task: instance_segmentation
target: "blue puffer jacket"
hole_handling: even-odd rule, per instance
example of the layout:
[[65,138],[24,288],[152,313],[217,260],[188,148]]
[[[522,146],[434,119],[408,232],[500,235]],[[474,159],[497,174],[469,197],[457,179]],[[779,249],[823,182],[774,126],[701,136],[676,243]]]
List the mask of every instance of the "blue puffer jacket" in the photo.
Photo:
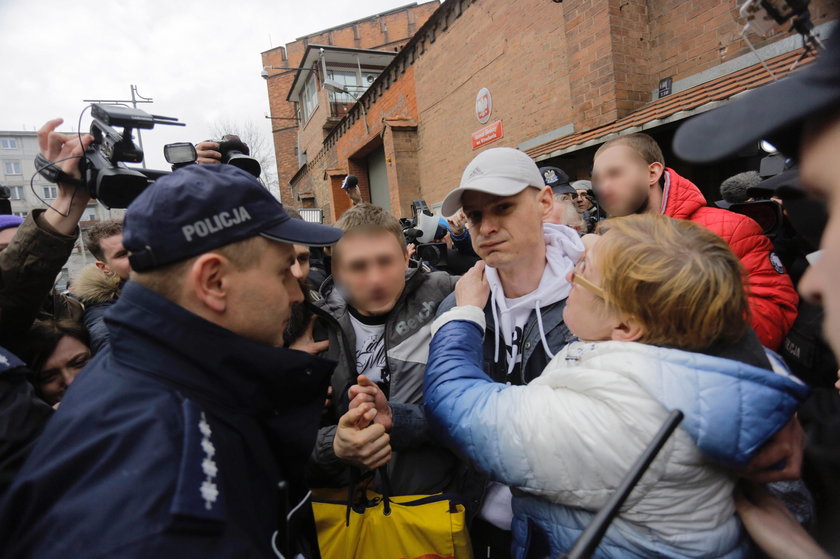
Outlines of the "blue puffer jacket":
[[514,558],[526,558],[529,542],[547,535],[552,557],[567,551],[598,509],[602,507],[673,408],[684,411],[685,420],[636,487],[608,531],[595,558],[741,558],[748,552],[731,498],[736,476],[710,462],[710,458],[730,468],[745,465],[763,443],[788,422],[808,388],[788,375],[778,359],[769,354],[776,373],[731,360],[629,342],[572,343],[550,362],[543,375],[525,387],[496,384],[481,370],[482,314],[477,307],[461,307],[438,319],[425,378],[426,413],[440,437],[492,478],[514,488]]

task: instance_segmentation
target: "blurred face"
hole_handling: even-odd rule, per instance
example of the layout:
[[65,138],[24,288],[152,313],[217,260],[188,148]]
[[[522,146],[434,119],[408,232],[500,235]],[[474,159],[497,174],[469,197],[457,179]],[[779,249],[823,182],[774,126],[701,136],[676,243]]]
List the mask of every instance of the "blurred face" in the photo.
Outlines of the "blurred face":
[[105,273],[117,275],[121,280],[128,280],[130,273],[130,266],[128,256],[128,252],[123,245],[123,234],[118,234],[101,240],[100,245],[103,252],[104,262],[97,263]]
[[376,316],[386,314],[393,309],[405,286],[405,275],[408,264],[408,257],[401,244],[392,233],[385,231],[352,231],[343,235],[335,247],[332,268],[336,281],[345,291],[351,305],[362,314],[368,316]]
[[283,333],[291,316],[291,305],[304,301],[298,279],[293,270],[297,262],[293,245],[260,239],[263,247],[259,264],[246,270],[230,270],[228,279],[229,295],[228,307],[230,314],[226,327],[243,337],[272,346],[279,347],[283,345]]
[[569,203],[561,198],[562,194],[553,198],[552,208],[545,220],[546,223],[559,224],[565,224],[566,212],[566,203]]
[[16,233],[18,229],[17,227],[11,227],[0,231],[0,251],[4,250],[9,245]]
[[524,262],[533,254],[533,247],[545,244],[542,223],[551,213],[554,207],[554,203],[550,188],[539,189],[528,187],[517,195],[502,197],[474,191],[466,191],[462,197],[462,203],[475,252],[488,265],[498,269],[511,269]]
[[310,250],[308,246],[294,244],[294,249],[296,262],[293,268],[293,272],[299,280],[304,281],[307,279],[310,271]]
[[[648,211],[651,190],[658,187],[658,181],[661,174],[661,165],[657,164],[648,165],[633,149],[626,145],[615,144],[598,153],[594,159],[592,181],[602,207],[610,217],[619,217]],[[658,207],[652,211],[658,211]]]
[[584,189],[578,189],[578,197],[575,201],[576,206],[578,210],[582,212],[587,211],[593,207],[592,203],[588,197],[588,191]]
[[821,247],[822,252],[816,263],[809,268],[800,283],[799,289],[803,296],[812,302],[822,304],[825,311],[824,332],[836,356],[840,356],[840,279],[840,207],[840,159],[836,156],[840,148],[840,115],[819,128],[806,127],[803,144],[800,171],[802,181],[813,194],[826,200],[829,216],[829,220],[822,238]]
[[599,341],[611,339],[614,323],[618,321],[608,311],[603,300],[596,292],[601,284],[601,272],[594,260],[598,253],[598,237],[589,235],[585,244],[587,248],[583,258],[579,261],[577,267],[566,277],[572,286],[564,310],[564,320],[571,332],[584,341]]
[[91,355],[89,348],[77,339],[69,336],[63,336],[42,369],[38,374],[38,382],[41,393],[50,406],[60,402],[67,388],[86,364],[90,361]]

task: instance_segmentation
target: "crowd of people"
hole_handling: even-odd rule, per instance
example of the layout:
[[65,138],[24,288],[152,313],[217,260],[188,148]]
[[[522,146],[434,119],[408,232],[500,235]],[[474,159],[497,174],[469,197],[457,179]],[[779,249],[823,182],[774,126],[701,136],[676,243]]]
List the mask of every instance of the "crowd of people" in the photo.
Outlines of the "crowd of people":
[[[840,551],[837,535],[840,397],[834,387],[840,343],[840,33],[813,67],[682,125],[673,147],[682,159],[708,164],[763,138],[785,155],[787,172],[769,179],[750,169],[721,183],[722,202],[710,203],[690,180],[666,165],[661,147],[647,134],[620,135],[602,144],[593,157],[591,176],[574,181],[559,167],[541,167],[515,148],[488,148],[476,155],[442,203],[437,239],[477,262],[461,277],[427,262],[412,246],[398,217],[364,201],[353,176],[343,185],[353,204],[333,226],[309,223],[274,198],[252,175],[222,163],[213,141],[198,144],[198,160],[156,180],[131,203],[123,220],[104,221],[84,231],[83,242],[95,259],[60,293],[53,285],[80,234],[78,225],[91,194],[81,183],[80,159],[93,137],[57,133],[61,120],[48,121],[38,133],[41,155],[62,171],[54,203],[25,217],[0,216],[0,552],[3,557],[330,557],[340,548],[344,557],[395,559],[411,556],[399,542],[409,534],[428,548],[424,556],[482,559],[556,557],[568,552],[621,485],[673,409],[683,420],[629,494],[594,551],[597,558],[747,558],[760,551],[770,558],[828,557]],[[433,523],[421,514],[375,524],[375,540],[343,536],[376,507],[431,505],[445,499],[450,504],[429,514],[446,517],[448,539],[422,538]],[[347,505],[339,518],[323,513],[325,504]]]

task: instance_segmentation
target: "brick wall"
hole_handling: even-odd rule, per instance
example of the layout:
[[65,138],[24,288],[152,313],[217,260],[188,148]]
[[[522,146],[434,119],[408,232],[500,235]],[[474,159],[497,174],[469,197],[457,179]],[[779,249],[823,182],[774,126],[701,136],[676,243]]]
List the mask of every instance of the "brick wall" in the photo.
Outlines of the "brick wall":
[[422,195],[430,205],[441,201],[447,192],[458,185],[462,171],[479,150],[473,151],[470,134],[482,127],[475,115],[475,98],[480,89],[487,86],[492,96],[493,111],[489,121],[502,120],[505,136],[487,147],[515,146],[524,141],[569,123],[572,118],[566,40],[564,33],[564,10],[569,1],[561,4],[539,0],[479,0],[450,22],[446,31],[438,34],[435,41],[426,45],[426,51],[415,63],[419,134],[418,163]]
[[[372,49],[399,49],[440,5],[436,0],[397,10],[303,37],[282,47],[278,47],[262,53],[262,65],[293,68],[299,66],[308,44],[327,44],[346,47]],[[289,182],[298,170],[297,141],[297,130],[292,127],[296,124],[296,120],[281,120],[276,117],[296,118],[295,104],[286,100],[295,74],[289,73],[267,79],[267,88],[271,116],[276,118],[272,122],[273,136],[282,201],[295,207],[299,202]],[[269,71],[272,75],[278,71]]]
[[[733,2],[721,0],[650,0],[650,41],[656,56],[652,58],[650,89],[654,89],[661,78],[671,76],[676,80],[690,76],[732,59],[750,52],[746,43],[740,36],[742,25],[734,20],[737,12]],[[840,4],[834,0],[811,0],[810,9],[815,26],[840,17]],[[790,35],[783,29],[776,34],[763,39],[756,36],[749,37],[754,46],[759,48]]]
[[[440,202],[447,192],[458,185],[462,171],[479,150],[472,150],[470,134],[482,127],[474,115],[475,97],[486,86],[492,94],[493,110],[490,121],[502,120],[505,136],[487,147],[516,146],[571,124],[577,134],[615,121],[651,102],[651,94],[662,77],[671,76],[676,81],[711,68],[749,52],[739,35],[741,25],[733,19],[733,2],[716,0],[567,0],[559,4],[545,0],[448,0],[416,37],[410,41],[393,66],[364,97],[368,130],[360,113],[355,111],[333,131],[315,159],[311,153],[308,180],[320,206],[334,219],[347,207],[334,185],[347,173],[358,175],[364,199],[369,198],[365,155],[380,146],[384,149],[393,211],[406,216],[410,201],[420,196],[431,205]],[[816,25],[839,17],[840,11],[830,0],[813,0],[811,7]],[[568,160],[570,175],[587,175],[589,162],[580,157]],[[757,48],[790,35],[784,32],[754,43]],[[337,31],[329,39],[337,41]]]

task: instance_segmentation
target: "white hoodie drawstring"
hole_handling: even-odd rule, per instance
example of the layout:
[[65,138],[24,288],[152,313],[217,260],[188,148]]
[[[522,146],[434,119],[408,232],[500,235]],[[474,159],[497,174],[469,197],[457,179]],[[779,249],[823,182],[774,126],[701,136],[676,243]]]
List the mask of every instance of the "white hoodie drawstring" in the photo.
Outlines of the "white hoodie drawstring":
[[540,301],[541,300],[537,299],[535,305],[535,311],[537,318],[538,326],[542,344],[545,351],[550,360],[554,358],[555,354],[551,350],[547,342],[544,330],[540,309]]
[[494,325],[494,333],[495,331],[494,339],[495,343],[494,358],[494,363],[499,363],[499,339],[501,335],[501,330],[497,308],[497,306],[494,296],[493,298],[491,294],[491,306],[493,315]]

